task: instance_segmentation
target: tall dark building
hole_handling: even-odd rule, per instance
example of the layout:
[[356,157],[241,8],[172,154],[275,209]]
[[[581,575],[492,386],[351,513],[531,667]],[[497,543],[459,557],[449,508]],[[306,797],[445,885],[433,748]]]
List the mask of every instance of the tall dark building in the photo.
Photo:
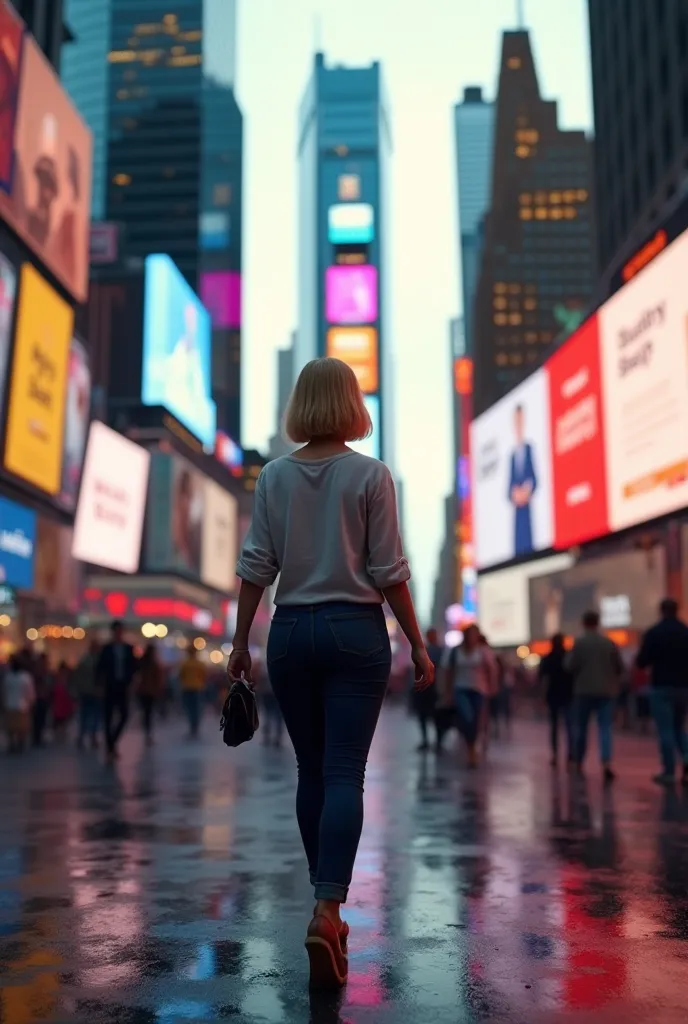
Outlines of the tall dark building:
[[65,84],[94,134],[93,218],[122,226],[120,259],[132,268],[153,252],[169,255],[210,310],[213,318],[213,394],[218,406],[218,427],[240,441],[241,230],[243,117],[234,94],[235,0],[184,0],[172,5],[155,0],[99,0],[65,0],[65,13],[76,40],[64,49],[63,70]]
[[63,16],[64,0],[11,0],[14,7],[21,16],[47,58],[59,73],[63,43],[70,41],[72,37],[68,26],[64,24]]
[[481,264],[474,308],[475,356],[474,412],[478,415],[522,380],[538,364],[545,350],[558,334],[579,322],[592,298],[595,283],[596,247],[592,190],[593,168],[592,145],[583,131],[563,131],[558,127],[556,102],[541,98],[528,32],[524,31],[504,32],[497,95],[490,208],[484,222]]
[[594,108],[596,134],[595,152],[600,266],[603,272],[628,255],[628,251],[643,240],[662,216],[663,209],[688,187],[688,2],[681,0],[626,0],[622,3],[605,0],[588,0]]

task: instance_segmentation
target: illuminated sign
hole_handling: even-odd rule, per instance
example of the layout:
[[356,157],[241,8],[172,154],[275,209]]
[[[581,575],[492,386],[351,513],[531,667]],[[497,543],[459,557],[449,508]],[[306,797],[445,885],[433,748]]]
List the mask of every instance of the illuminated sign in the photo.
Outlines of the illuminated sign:
[[339,359],[351,367],[356,374],[361,389],[366,395],[378,391],[378,334],[376,328],[363,327],[359,328],[333,328],[327,332],[327,356]]
[[356,174],[345,174],[339,176],[338,183],[338,198],[342,201],[353,201],[360,198],[361,188],[360,176]]
[[152,595],[135,596],[121,591],[103,591],[97,588],[87,588],[84,592],[84,600],[87,614],[94,619],[120,618],[126,621],[147,621],[158,622],[173,626],[177,623],[187,626],[192,626],[214,636],[224,635],[225,623],[215,616],[207,609],[186,600]]
[[667,233],[664,229],[660,229],[653,238],[640,248],[634,255],[624,266],[622,271],[622,275],[624,282],[628,282],[650,263],[668,244],[668,237]]
[[370,204],[362,203],[350,203],[331,206],[328,212],[328,233],[329,241],[334,245],[357,243],[366,244],[372,242],[374,237],[374,210]]
[[326,271],[326,315],[328,323],[335,325],[358,324],[369,324],[377,321],[378,311],[378,301],[377,286],[378,276],[376,266],[329,266]]
[[455,391],[460,395],[471,395],[473,390],[473,363],[471,359],[463,357],[455,360],[454,365]]

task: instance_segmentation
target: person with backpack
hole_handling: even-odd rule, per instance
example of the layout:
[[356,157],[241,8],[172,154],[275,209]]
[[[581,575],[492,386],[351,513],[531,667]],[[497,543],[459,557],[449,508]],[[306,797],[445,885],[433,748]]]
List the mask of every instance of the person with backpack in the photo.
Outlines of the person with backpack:
[[493,653],[482,637],[477,625],[472,624],[467,627],[461,645],[448,650],[443,660],[445,701],[455,708],[458,729],[466,744],[469,768],[476,768],[478,764],[478,742],[484,726],[486,701],[495,690],[497,677],[497,667]]

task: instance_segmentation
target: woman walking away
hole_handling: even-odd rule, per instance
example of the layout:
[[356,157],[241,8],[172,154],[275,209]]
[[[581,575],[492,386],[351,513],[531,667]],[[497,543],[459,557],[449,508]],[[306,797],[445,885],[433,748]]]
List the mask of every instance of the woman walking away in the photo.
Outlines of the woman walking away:
[[22,753],[30,730],[32,708],[36,699],[34,683],[31,675],[25,668],[20,658],[12,655],[3,682],[3,703],[5,718],[5,725],[8,737],[8,748],[10,753]]
[[540,663],[539,672],[540,679],[545,682],[546,688],[545,697],[549,713],[551,760],[552,768],[558,765],[559,742],[559,725],[561,720],[564,724],[567,742],[567,762],[571,768],[575,763],[573,707],[573,678],[568,668],[563,634],[555,634],[551,641],[551,650]]
[[154,744],[153,730],[153,718],[156,705],[163,695],[164,687],[164,675],[162,667],[158,659],[156,648],[154,644],[148,644],[139,663],[136,682],[139,701],[141,707],[144,732],[147,747]]
[[339,986],[347,979],[348,926],[340,918],[340,905],[346,902],[363,821],[363,786],[366,763],[390,675],[391,653],[382,605],[385,598],[411,644],[419,690],[433,683],[433,667],[424,645],[407,584],[410,574],[399,536],[396,496],[392,475],[383,463],[350,450],[346,442],[365,438],[373,429],[354,372],[340,360],[327,358],[310,361],[299,376],[286,414],[286,434],[303,448],[267,464],[257,481],[252,522],[237,568],[241,580],[236,629],[228,667],[230,678],[252,677],[248,635],[263,592],[280,575],[267,650],[268,673],[295,750],[298,766],[297,817],[317,902],[306,938],[313,986]]
[[469,768],[477,768],[478,760],[477,744],[483,728],[486,699],[493,690],[496,673],[496,666],[492,652],[483,640],[477,626],[473,624],[466,627],[462,644],[447,651],[443,662],[445,698],[455,703],[459,730],[466,743]]

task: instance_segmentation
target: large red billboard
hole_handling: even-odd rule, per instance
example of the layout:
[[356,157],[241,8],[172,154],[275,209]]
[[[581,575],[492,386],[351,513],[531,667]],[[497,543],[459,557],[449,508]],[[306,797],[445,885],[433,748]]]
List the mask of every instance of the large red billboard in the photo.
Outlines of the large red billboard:
[[608,528],[604,434],[598,316],[594,315],[580,328],[570,342],[555,353],[547,363],[550,391],[553,475],[555,547],[565,548],[603,534]]

